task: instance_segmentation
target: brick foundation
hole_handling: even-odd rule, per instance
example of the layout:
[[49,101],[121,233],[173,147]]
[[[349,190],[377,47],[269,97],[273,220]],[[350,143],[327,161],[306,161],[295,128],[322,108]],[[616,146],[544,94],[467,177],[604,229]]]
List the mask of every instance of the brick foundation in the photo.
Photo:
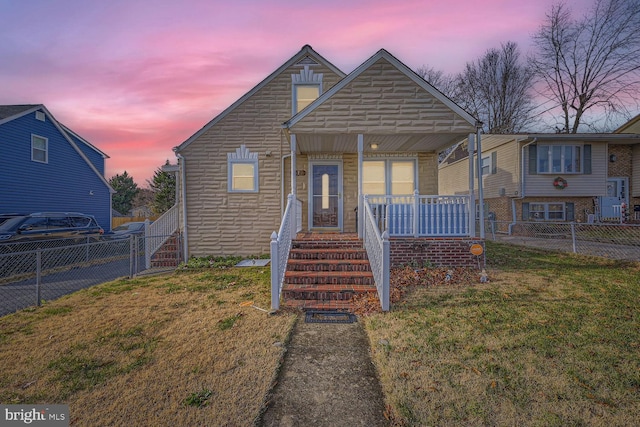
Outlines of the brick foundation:
[[476,243],[481,244],[484,248],[484,243],[481,239],[465,238],[390,238],[390,261],[391,267],[398,267],[410,263],[416,263],[421,266],[426,264],[437,267],[473,267],[477,268],[479,264],[483,267],[485,259],[485,253],[478,257],[470,253],[470,246]]

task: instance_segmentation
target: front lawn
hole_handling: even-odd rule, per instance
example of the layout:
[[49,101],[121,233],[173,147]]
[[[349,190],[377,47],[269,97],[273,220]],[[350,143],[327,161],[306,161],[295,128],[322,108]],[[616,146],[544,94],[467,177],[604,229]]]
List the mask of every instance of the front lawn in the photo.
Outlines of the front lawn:
[[[603,425],[613,426],[634,425],[640,417],[640,265],[509,246],[487,242],[489,283],[483,284],[440,286],[429,285],[411,288],[389,313],[367,316],[364,321],[370,339],[374,361],[379,371],[390,414],[399,423],[412,426],[435,425],[507,425],[530,426]],[[397,270],[396,276],[411,274]]]

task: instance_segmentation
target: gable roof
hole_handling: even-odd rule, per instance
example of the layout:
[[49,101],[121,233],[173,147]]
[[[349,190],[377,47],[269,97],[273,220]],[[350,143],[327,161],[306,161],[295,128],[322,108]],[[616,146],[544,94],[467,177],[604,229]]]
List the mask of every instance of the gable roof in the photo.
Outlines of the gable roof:
[[[110,186],[108,182],[81,150],[67,131],[68,130],[65,126],[58,122],[55,118],[42,103],[37,105],[0,105],[0,125],[19,118],[36,111],[40,110],[46,115],[54,126],[91,169],[107,187],[111,193],[117,192]],[[82,138],[80,138],[77,134],[73,133],[79,140],[101,153],[108,158],[105,154],[98,150],[92,145]],[[2,117],[2,113],[7,116]]]
[[338,83],[324,93],[304,109],[283,124],[283,128],[289,128],[297,123],[350,83],[382,58],[390,63],[407,77],[464,119],[471,125],[474,126],[478,123],[478,120],[417,74],[385,49],[381,49]]
[[177,147],[174,147],[174,152],[178,153],[189,145],[230,113],[236,108],[272,81],[285,70],[300,61],[307,61],[310,56],[318,59],[332,71],[341,77],[345,77],[345,73],[340,70],[315,51],[314,51],[310,45],[305,45],[301,50],[253,88],[230,106],[219,114],[189,138]]
[[[640,125],[640,114],[639,114],[624,124],[614,131],[614,133],[635,133],[633,128],[637,125]],[[640,126],[638,126],[637,129],[640,129]],[[640,132],[640,130],[637,130],[637,132]]]

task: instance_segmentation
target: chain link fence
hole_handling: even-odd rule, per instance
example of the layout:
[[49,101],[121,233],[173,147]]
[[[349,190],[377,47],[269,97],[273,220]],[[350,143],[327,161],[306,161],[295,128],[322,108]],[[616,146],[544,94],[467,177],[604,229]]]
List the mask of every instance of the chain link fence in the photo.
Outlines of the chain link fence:
[[640,224],[623,224],[560,222],[518,222],[514,223],[499,221],[485,221],[485,235],[486,239],[500,242],[551,250],[554,250],[621,260],[640,261]]
[[[0,316],[35,305],[39,305],[44,301],[52,300],[84,288],[125,277],[131,278],[138,274],[155,271],[169,271],[177,266],[181,255],[176,252],[173,263],[168,263],[166,254],[161,254],[162,262],[156,263],[152,260],[150,265],[145,260],[145,237],[133,236],[125,239],[101,240],[89,239],[81,242],[63,239],[44,241],[0,244]],[[163,264],[155,268],[154,264]]]

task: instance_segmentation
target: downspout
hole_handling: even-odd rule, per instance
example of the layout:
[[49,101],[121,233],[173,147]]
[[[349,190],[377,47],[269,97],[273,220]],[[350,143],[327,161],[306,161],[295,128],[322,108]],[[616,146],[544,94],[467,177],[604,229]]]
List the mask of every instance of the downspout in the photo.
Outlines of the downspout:
[[184,261],[186,262],[188,258],[188,239],[187,224],[186,191],[186,161],[184,157],[180,154],[176,152],[176,156],[180,162],[181,181],[182,203],[182,216],[183,222],[182,226],[183,230],[183,247]]
[[[516,200],[520,200],[524,199],[525,195],[525,156],[524,157],[526,147],[537,142],[537,138],[534,138],[532,141],[524,145],[520,149],[520,192],[519,197],[511,199],[512,209],[512,223],[509,224],[508,229],[508,235],[512,235],[512,229],[517,222],[516,203],[515,205]],[[516,139],[516,146],[522,139]]]
[[291,153],[284,155],[281,156],[281,212],[280,217],[282,218],[284,214],[285,207],[284,203],[285,199],[284,195],[285,187],[284,173],[285,171],[285,159],[291,157]]

